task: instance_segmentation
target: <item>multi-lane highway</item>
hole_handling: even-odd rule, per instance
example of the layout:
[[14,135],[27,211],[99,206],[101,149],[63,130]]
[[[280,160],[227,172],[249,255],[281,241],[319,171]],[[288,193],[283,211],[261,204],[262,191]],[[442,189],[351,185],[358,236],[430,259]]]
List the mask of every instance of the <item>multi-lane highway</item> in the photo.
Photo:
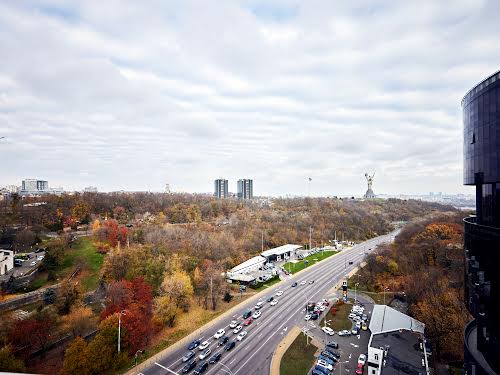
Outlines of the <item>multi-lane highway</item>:
[[[245,375],[249,374],[262,375],[269,374],[270,363],[273,352],[288,330],[295,325],[304,326],[305,304],[309,301],[316,301],[322,298],[330,289],[341,281],[346,273],[350,271],[360,263],[367,252],[373,251],[378,243],[389,242],[396,233],[391,233],[370,240],[357,245],[306,269],[295,276],[289,278],[261,293],[259,299],[251,299],[240,304],[235,314],[219,321],[217,325],[210,323],[203,327],[198,338],[202,341],[209,340],[212,353],[209,357],[220,351],[222,355],[221,360],[217,363],[208,367],[204,374],[211,375],[221,374]],[[230,321],[235,320],[242,321],[242,315],[244,311],[251,309],[255,312],[254,306],[259,301],[263,301],[262,316],[255,320],[247,327],[242,328],[249,333],[242,341],[236,341],[236,347],[228,352],[224,351],[224,347],[218,347],[218,341],[212,337],[218,329],[225,329],[230,341],[236,340],[236,336],[229,327]],[[187,352],[187,347],[165,350],[164,355],[146,368],[136,372],[146,375],[173,374],[182,374],[183,363],[181,358]],[[271,295],[276,297],[276,291],[284,291],[277,305],[272,306],[265,300]],[[300,284],[295,287],[290,286],[295,282]],[[196,350],[196,359],[201,352]],[[306,281],[306,285],[300,285],[301,281]],[[310,280],[314,280],[314,284],[309,284]],[[197,360],[198,364],[204,361]]]

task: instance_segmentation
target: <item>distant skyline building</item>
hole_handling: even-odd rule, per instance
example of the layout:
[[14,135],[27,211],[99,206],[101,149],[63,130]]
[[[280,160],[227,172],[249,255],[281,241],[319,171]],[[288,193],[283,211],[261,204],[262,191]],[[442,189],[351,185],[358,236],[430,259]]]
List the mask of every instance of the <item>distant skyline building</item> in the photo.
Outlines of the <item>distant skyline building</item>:
[[500,70],[471,89],[462,100],[464,133],[463,145],[464,185],[474,185],[476,189],[476,215],[464,218],[465,282],[465,303],[473,319],[465,327],[464,348],[464,367],[467,375],[500,374],[500,274],[499,270],[500,258]]
[[32,179],[24,179],[26,180],[22,180],[21,191],[25,191],[34,192],[39,191],[39,192],[50,189],[49,188],[48,181],[44,180]]
[[214,181],[214,196],[220,199],[228,198],[229,196],[228,185],[228,181],[227,179],[219,178]]
[[97,193],[98,191],[97,187],[91,186],[87,186],[89,187],[85,187],[83,191],[87,193]]
[[237,183],[237,197],[240,199],[253,199],[253,180],[251,179],[239,179]]

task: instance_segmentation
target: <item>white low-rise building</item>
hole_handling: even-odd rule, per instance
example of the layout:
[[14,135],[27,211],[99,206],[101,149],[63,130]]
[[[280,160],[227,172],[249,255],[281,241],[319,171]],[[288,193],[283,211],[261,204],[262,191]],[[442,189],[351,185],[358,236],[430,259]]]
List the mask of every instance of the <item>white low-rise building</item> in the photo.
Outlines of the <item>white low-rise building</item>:
[[14,268],[14,255],[13,251],[0,249],[0,275],[4,275]]
[[280,261],[289,259],[291,255],[299,249],[303,247],[299,245],[287,244],[281,246],[264,251],[260,255],[264,257],[270,262],[275,261]]
[[425,340],[424,333],[425,325],[421,322],[386,305],[375,305],[373,310],[369,327],[371,335],[368,345],[367,371],[367,375],[398,375],[402,373],[413,375],[428,375],[429,373],[426,351],[425,350]]
[[227,272],[228,276],[232,277],[233,276],[240,274],[248,274],[252,272],[257,271],[261,267],[267,262],[266,258],[259,255],[255,257],[251,258],[244,262],[238,265]]

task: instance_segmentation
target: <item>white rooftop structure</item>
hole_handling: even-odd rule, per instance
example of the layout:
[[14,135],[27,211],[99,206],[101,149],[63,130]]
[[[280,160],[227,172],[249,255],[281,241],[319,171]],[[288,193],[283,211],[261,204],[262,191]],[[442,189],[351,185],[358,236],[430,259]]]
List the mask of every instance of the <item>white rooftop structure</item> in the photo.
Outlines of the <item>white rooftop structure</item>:
[[267,250],[261,253],[262,256],[267,257],[275,255],[282,255],[286,253],[292,252],[302,247],[302,246],[299,245],[287,244],[286,245],[282,245],[282,246]]
[[425,325],[421,322],[390,307],[385,305],[374,305],[369,327],[372,334],[376,334],[401,330],[407,330],[417,332],[424,334]]
[[259,267],[267,262],[266,258],[259,255],[255,257],[251,258],[244,262],[238,265],[229,271],[228,274],[233,275],[235,274],[248,272],[253,271],[259,268]]
[[240,274],[234,274],[230,276],[229,272],[228,274],[228,278],[233,281],[237,281],[249,283],[255,280],[255,277],[251,276],[252,275]]

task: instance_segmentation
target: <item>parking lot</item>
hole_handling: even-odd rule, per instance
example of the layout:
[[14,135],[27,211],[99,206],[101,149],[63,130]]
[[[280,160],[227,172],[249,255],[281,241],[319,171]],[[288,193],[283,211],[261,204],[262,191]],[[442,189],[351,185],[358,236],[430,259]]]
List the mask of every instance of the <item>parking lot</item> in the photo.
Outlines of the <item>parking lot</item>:
[[0,276],[0,281],[8,280],[12,276],[16,277],[20,277],[30,273],[32,270],[40,265],[41,261],[40,257],[45,257],[45,250],[37,253],[34,252],[29,254],[30,258],[23,262],[21,266],[16,266],[11,270],[4,275]]
[[[304,321],[303,326],[308,327],[309,336],[313,338],[318,342],[325,344],[330,341],[334,341],[338,343],[339,347],[337,351],[341,353],[341,357],[339,362],[335,364],[332,374],[337,375],[345,374],[346,373],[354,375],[357,365],[358,358],[360,354],[367,354],[367,348],[370,335],[370,330],[362,331],[361,329],[358,335],[355,335],[340,337],[337,332],[331,337],[321,330],[320,322],[327,313],[322,313],[320,319],[308,324]],[[356,299],[363,304],[365,308],[365,313],[368,317],[368,324],[370,319],[373,308],[373,302],[363,296],[360,296]],[[366,374],[366,365],[363,373]],[[304,310],[304,316],[306,313]]]

